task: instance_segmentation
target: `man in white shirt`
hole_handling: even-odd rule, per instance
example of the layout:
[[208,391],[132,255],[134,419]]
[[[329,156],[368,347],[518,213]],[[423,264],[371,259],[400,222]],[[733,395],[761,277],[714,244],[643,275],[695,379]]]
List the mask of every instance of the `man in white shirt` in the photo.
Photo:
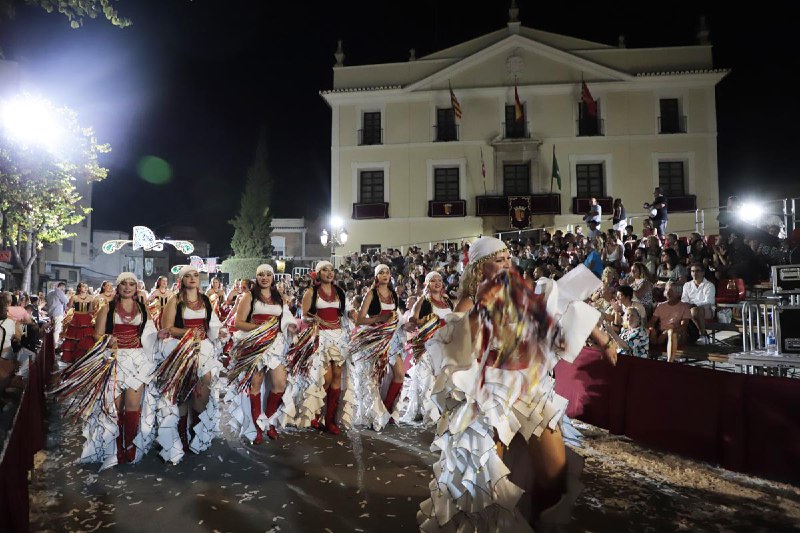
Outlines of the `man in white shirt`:
[[690,268],[690,272],[692,279],[684,284],[682,297],[682,301],[691,305],[691,316],[700,333],[697,343],[701,345],[710,344],[710,339],[705,326],[706,320],[712,319],[714,315],[715,293],[715,285],[708,280],[704,278],[705,269],[702,263],[693,263]]
[[597,223],[597,228],[600,229],[602,213],[602,208],[595,197],[590,198],[590,204],[588,212],[584,215],[583,220],[588,223],[588,222],[593,221]]

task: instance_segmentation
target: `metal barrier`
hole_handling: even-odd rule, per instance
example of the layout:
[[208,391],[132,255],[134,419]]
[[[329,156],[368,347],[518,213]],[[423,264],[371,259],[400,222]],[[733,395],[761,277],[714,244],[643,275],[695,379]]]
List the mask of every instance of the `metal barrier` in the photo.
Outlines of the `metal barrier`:
[[776,324],[778,301],[755,300],[748,300],[743,302],[742,311],[742,320],[744,329],[742,337],[742,346],[744,352],[765,349],[768,343],[767,338],[771,330],[777,338]]

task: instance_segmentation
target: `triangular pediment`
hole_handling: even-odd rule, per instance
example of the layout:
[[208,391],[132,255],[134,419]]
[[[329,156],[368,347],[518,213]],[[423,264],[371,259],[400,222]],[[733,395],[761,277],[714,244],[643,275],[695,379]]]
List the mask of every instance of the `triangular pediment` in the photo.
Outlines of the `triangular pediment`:
[[406,91],[442,90],[451,86],[455,88],[471,88],[509,86],[515,84],[525,86],[563,84],[584,81],[626,81],[635,79],[633,75],[591,61],[571,53],[517,34],[513,34],[506,38],[457,61],[405,87]]

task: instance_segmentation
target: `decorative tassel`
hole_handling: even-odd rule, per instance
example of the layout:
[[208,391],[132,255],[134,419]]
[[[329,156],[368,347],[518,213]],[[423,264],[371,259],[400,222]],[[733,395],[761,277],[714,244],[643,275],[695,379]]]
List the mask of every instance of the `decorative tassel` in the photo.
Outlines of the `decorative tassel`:
[[[74,419],[85,418],[99,401],[104,413],[112,413],[114,408],[113,400],[116,396],[116,349],[111,349],[109,358],[106,358],[106,352],[109,348],[109,342],[110,336],[104,335],[96,344],[81,357],[61,372],[62,382],[52,390],[52,394],[61,401],[70,400],[65,410],[65,414]],[[114,387],[114,392],[110,396],[104,393],[109,386]]]
[[268,350],[275,340],[280,330],[280,322],[278,317],[273,317],[256,328],[234,346],[230,353],[234,363],[228,374],[229,381],[233,383],[241,373],[242,377],[238,387],[240,393],[249,390],[250,384],[258,366],[262,354]]
[[318,347],[318,324],[315,322],[302,332],[301,332],[295,344],[289,350],[286,355],[287,363],[286,368],[288,373],[293,376],[301,375],[306,376],[310,370],[312,359],[311,357]]
[[197,371],[199,364],[200,340],[195,338],[194,330],[188,329],[178,344],[157,368],[154,374],[160,392],[167,400],[174,404],[181,404],[189,397],[197,381]]
[[418,328],[416,336],[407,343],[411,349],[414,361],[419,361],[425,351],[425,343],[431,339],[437,331],[444,323],[434,312],[422,319],[424,320]]
[[379,383],[386,374],[386,367],[388,360],[388,354],[392,338],[396,331],[398,324],[398,315],[394,312],[391,318],[385,322],[364,327],[356,331],[351,338],[351,353],[358,353],[362,355],[354,360],[358,361],[365,360],[372,361],[373,367],[373,377]]

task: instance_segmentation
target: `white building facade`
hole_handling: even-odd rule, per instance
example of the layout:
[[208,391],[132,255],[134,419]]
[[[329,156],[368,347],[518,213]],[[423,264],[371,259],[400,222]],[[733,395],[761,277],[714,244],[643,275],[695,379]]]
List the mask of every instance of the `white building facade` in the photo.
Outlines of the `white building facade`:
[[[643,213],[642,203],[653,200],[653,188],[661,186],[669,201],[670,221],[667,231],[694,232],[697,208],[718,206],[717,145],[715,87],[728,72],[714,69],[706,31],[698,32],[699,45],[631,50],[528,28],[513,19],[506,28],[418,59],[412,56],[408,62],[345,67],[338,49],[332,90],[320,93],[332,109],[331,214],[345,219],[352,249],[453,241],[525,227],[566,227],[580,222],[591,197],[597,197],[608,219],[613,198],[621,198],[629,213]],[[560,170],[561,188],[553,178],[554,153]],[[583,82],[596,106],[592,116],[589,98],[582,98]],[[641,230],[641,219],[633,225]]]

